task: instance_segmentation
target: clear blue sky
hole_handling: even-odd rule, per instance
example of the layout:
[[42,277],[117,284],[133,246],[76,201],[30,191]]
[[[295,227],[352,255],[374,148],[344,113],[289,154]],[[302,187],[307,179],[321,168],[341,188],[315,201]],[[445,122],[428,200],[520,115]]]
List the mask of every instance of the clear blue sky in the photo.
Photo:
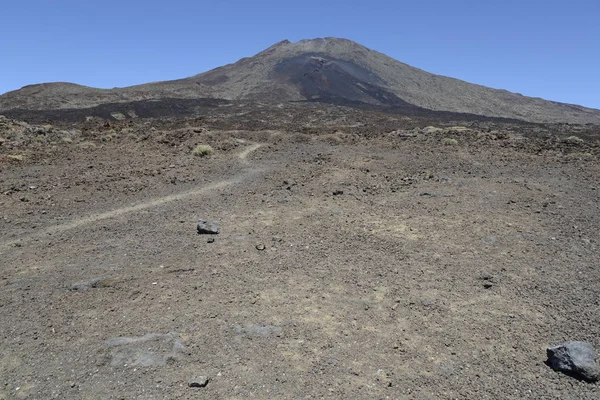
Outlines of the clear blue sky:
[[256,53],[278,41],[332,36],[350,39],[421,69],[471,82],[553,100],[600,108],[600,0],[594,0],[510,0],[498,1],[472,0],[415,0],[411,1],[303,0],[292,1],[258,0],[172,0],[166,1],[142,0],[98,1],[76,0],[5,0],[0,12],[0,94],[28,84],[55,81],[67,81],[91,86],[107,88],[190,76]]

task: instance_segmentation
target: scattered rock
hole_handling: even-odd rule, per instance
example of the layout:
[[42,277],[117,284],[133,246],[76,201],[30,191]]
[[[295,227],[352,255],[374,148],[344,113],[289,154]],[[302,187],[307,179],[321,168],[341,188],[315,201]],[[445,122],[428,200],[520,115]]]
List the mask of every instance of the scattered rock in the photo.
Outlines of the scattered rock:
[[210,379],[208,377],[204,376],[200,376],[198,377],[193,377],[188,380],[188,386],[192,388],[197,388],[206,387],[208,384]]
[[219,232],[219,226],[217,222],[200,219],[198,222],[197,226],[197,230],[198,234],[218,234]]
[[212,237],[207,239],[207,243],[214,243],[215,241],[215,239],[216,238]]
[[256,249],[260,251],[262,251],[266,249],[266,246],[265,245],[261,243],[261,244],[256,245]]
[[491,275],[484,275],[480,278],[483,282],[483,286],[485,289],[489,289],[493,287],[496,282],[493,276]]
[[564,373],[575,378],[590,382],[597,382],[600,378],[600,368],[596,363],[596,352],[591,344],[586,342],[571,341],[547,349],[547,364],[553,369]]
[[342,190],[336,190],[332,192],[333,196],[337,196],[345,194],[344,193],[344,191]]

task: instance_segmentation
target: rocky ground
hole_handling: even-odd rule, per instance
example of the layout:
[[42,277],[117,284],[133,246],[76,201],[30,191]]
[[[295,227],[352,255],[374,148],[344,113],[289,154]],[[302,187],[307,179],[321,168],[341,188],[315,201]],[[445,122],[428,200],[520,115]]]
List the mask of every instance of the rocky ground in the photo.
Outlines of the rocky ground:
[[[423,119],[323,105],[283,105],[273,108],[257,105],[237,104],[217,107],[199,117],[105,120],[90,118],[84,122],[25,123],[2,117],[0,124],[0,399],[188,399],[300,398],[413,399],[598,399],[599,387],[553,371],[546,364],[546,348],[570,340],[588,341],[599,348],[600,312],[599,296],[600,154],[598,127],[573,125],[526,125],[492,122]],[[219,234],[198,235],[196,225],[199,218],[219,224]],[[212,145],[214,152],[204,158],[192,155],[198,144]]]

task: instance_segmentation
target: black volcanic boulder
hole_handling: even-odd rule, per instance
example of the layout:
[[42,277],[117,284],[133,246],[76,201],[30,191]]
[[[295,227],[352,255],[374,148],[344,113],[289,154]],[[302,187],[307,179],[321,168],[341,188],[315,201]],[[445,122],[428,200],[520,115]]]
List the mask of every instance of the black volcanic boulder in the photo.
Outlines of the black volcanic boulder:
[[596,363],[596,352],[591,344],[584,342],[578,342],[574,341],[564,343],[547,349],[547,354],[548,358],[547,363],[553,369],[567,374],[576,378],[590,382],[597,382],[600,378],[600,368]]
[[219,232],[219,227],[217,223],[213,221],[205,221],[207,220],[200,219],[198,222],[197,226],[197,230],[198,234],[218,234]]

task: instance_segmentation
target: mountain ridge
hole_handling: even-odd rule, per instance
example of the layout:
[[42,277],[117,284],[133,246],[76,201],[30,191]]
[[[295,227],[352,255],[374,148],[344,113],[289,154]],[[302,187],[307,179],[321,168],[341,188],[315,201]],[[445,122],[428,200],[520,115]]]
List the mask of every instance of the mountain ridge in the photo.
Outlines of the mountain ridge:
[[435,111],[445,111],[538,122],[600,123],[600,110],[526,96],[500,89],[494,89],[453,78],[434,74],[401,62],[350,40],[329,37],[291,42],[287,40],[280,41],[251,57],[242,58],[235,62],[187,78],[149,83],[121,88],[101,89],[64,82],[30,85],[0,96],[0,112],[13,109],[41,110],[46,109],[87,108],[102,104],[166,98],[212,98],[230,100],[255,100],[271,102],[304,101],[345,101],[392,107],[411,105]]

